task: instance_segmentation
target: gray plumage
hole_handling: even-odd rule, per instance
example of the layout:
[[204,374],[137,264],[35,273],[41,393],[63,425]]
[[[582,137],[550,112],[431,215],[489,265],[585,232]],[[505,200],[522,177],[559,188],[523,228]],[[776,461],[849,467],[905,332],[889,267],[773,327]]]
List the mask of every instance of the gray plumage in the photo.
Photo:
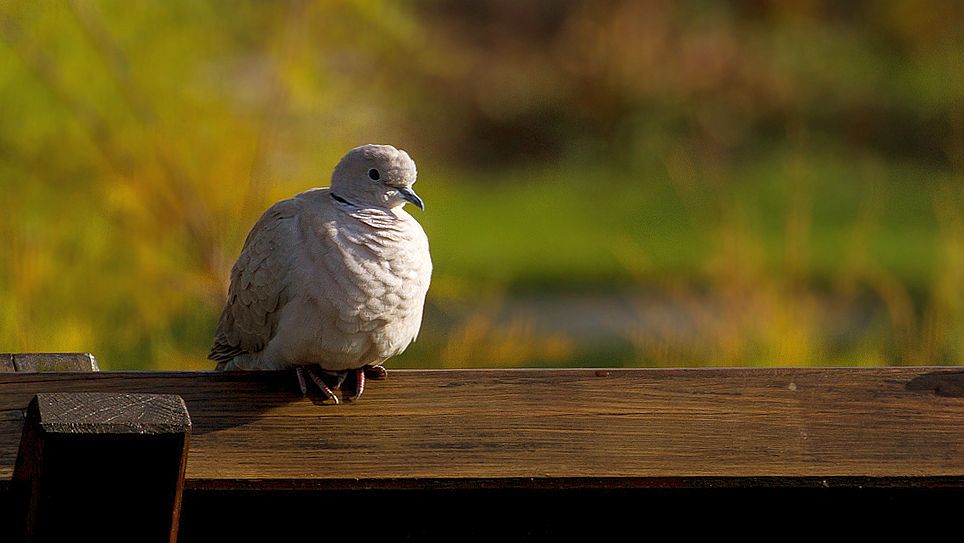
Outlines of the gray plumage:
[[234,267],[226,305],[221,316],[209,358],[218,362],[218,369],[278,369],[316,363],[326,370],[339,371],[380,364],[402,351],[417,337],[432,268],[426,235],[417,221],[402,208],[406,202],[423,205],[411,189],[416,177],[415,164],[405,152],[386,145],[367,145],[351,150],[334,169],[330,188],[309,190],[271,206],[255,224]]

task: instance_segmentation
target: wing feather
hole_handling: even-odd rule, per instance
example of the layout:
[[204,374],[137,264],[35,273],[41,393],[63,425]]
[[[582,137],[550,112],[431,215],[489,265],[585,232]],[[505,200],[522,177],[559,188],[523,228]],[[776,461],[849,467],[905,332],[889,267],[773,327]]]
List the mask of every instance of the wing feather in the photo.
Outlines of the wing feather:
[[288,300],[287,279],[295,261],[299,235],[298,215],[301,209],[301,202],[294,198],[279,202],[265,212],[249,233],[237,262],[232,269],[227,301],[220,317],[213,346],[208,357],[222,365],[240,354],[260,352],[276,333],[280,313]]

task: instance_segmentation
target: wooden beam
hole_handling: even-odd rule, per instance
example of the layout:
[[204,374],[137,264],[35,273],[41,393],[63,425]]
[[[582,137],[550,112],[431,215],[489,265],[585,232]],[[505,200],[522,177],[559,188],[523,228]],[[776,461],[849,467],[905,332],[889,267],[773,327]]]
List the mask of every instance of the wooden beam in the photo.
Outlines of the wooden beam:
[[181,394],[191,412],[194,428],[186,474],[188,488],[303,490],[307,488],[452,488],[487,485],[541,488],[645,487],[881,485],[886,486],[964,486],[964,373],[954,368],[849,368],[561,370],[394,370],[386,381],[371,382],[360,402],[335,406],[320,406],[296,393],[293,374],[285,372],[104,372],[85,374],[2,374],[0,385],[0,479],[11,477],[22,411],[34,394],[48,391]]
[[[12,473],[24,408],[36,392],[166,393],[183,395],[193,422],[179,542],[245,540],[268,531],[271,540],[346,539],[558,539],[580,535],[600,539],[683,530],[688,534],[752,533],[777,523],[789,527],[818,518],[821,526],[853,523],[855,518],[953,518],[964,495],[964,373],[959,368],[830,368],[595,370],[394,370],[386,381],[370,382],[360,402],[326,407],[299,396],[292,373],[134,372],[0,374],[0,490]],[[0,491],[0,526],[4,523],[10,493]]]
[[0,373],[15,372],[16,370],[13,359],[13,354],[9,353],[0,353]]
[[0,353],[0,373],[9,372],[81,372],[100,371],[96,359],[91,353]]
[[114,393],[40,393],[28,405],[13,477],[11,501],[16,509],[12,520],[2,524],[12,529],[22,528],[22,533],[10,539],[34,542],[77,540],[92,541],[149,541],[169,543],[177,539],[188,441],[191,424],[183,400],[174,395]]

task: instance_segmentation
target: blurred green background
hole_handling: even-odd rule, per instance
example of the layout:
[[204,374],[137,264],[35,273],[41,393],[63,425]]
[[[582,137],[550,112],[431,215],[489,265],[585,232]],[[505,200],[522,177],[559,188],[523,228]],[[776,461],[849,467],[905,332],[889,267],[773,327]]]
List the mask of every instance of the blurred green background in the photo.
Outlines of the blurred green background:
[[807,365],[957,364],[964,356],[964,2],[915,0],[768,2],[540,0],[382,2],[0,1],[0,351],[93,351],[105,369],[203,368],[230,272],[249,227],[272,202],[327,182],[342,153],[363,142],[392,143],[415,157],[426,212],[413,211],[428,232],[436,267],[421,336],[391,367]]

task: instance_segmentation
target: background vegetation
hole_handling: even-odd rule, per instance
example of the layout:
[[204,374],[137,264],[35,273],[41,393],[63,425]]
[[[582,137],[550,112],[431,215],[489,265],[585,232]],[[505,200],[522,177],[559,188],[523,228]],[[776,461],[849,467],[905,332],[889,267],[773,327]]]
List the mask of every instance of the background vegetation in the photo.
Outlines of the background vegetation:
[[891,364],[960,363],[964,355],[964,4],[950,0],[894,0],[839,2],[558,0],[238,2],[0,1],[0,351],[90,350],[106,368],[203,368],[232,263],[250,226],[270,203],[313,186],[325,186],[335,161],[349,148],[367,142],[393,143],[414,155],[427,211],[416,214],[430,236],[436,269],[422,336],[393,366]]

